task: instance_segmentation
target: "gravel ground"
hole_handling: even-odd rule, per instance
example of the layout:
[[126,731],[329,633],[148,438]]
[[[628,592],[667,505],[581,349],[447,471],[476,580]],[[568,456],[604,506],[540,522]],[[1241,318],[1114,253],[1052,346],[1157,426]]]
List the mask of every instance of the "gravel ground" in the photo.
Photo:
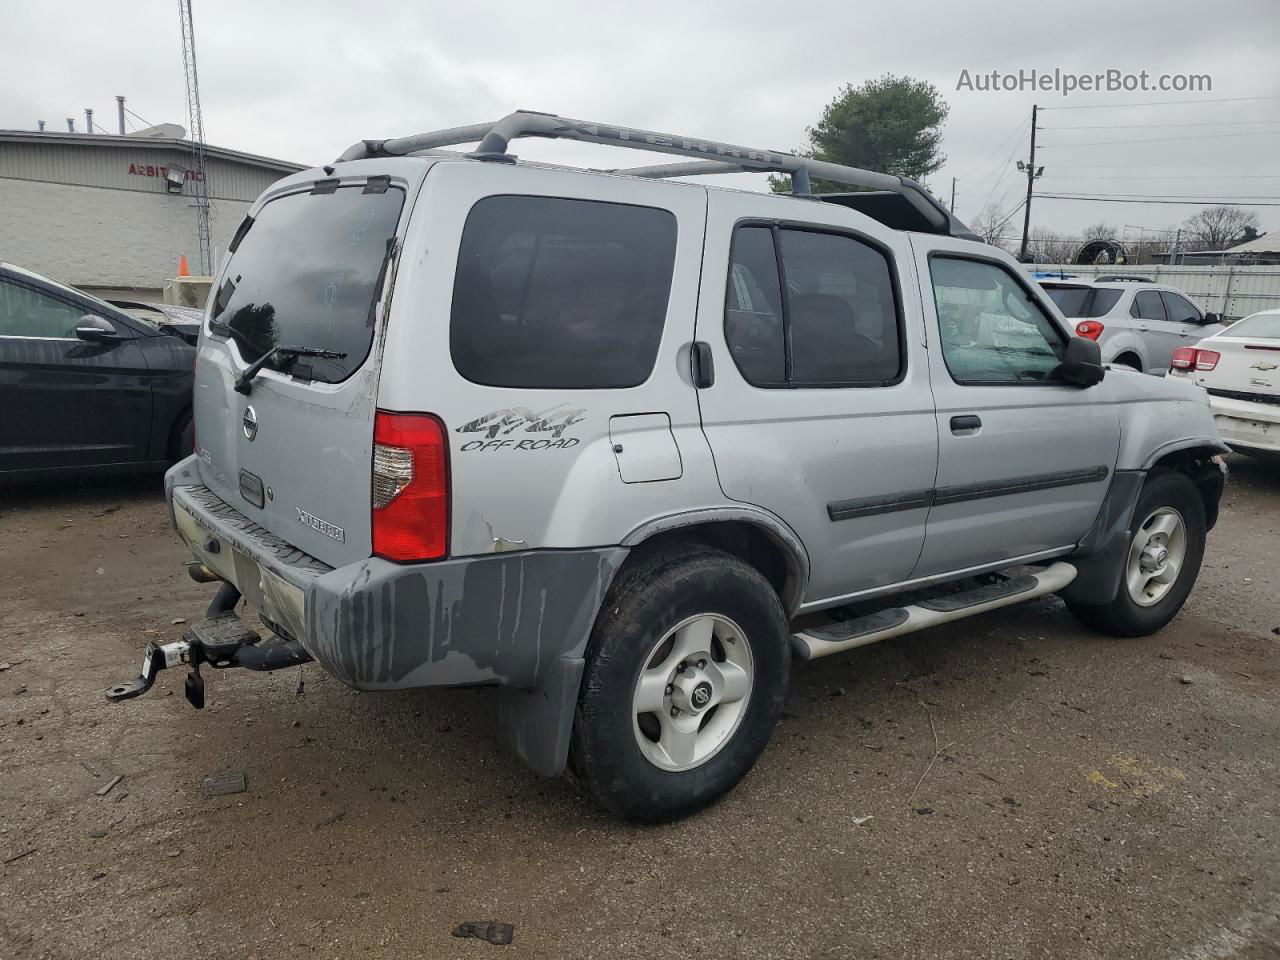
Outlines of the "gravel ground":
[[[491,689],[359,695],[312,667],[261,676],[233,670],[212,675],[202,714],[185,704],[177,670],[139,701],[108,706],[101,688],[135,675],[144,641],[178,637],[182,618],[198,618],[213,591],[186,578],[183,549],[169,527],[155,479],[3,491],[0,508],[0,906],[0,958],[568,957],[1163,958],[1280,958],[1280,806],[1279,802],[1280,469],[1238,458],[1198,586],[1182,615],[1159,636],[1123,642],[1087,633],[1056,600],[1040,601],[797,668],[784,720],[756,770],[722,804],[677,825],[641,828],[608,821],[563,782],[538,779],[506,756],[496,743]],[[449,936],[460,921],[513,922],[515,943],[501,947]],[[200,779],[226,770],[244,772],[247,792],[204,800]]]

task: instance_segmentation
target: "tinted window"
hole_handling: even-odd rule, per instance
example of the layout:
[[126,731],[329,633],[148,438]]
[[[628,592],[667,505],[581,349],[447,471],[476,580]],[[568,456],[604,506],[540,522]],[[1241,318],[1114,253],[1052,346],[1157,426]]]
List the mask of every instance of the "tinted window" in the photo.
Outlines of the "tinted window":
[[1076,319],[1094,318],[1106,316],[1120,299],[1122,290],[1077,286],[1046,285],[1043,287],[1065,317]]
[[328,193],[287,195],[266,203],[233,256],[223,285],[215,299],[213,321],[229,324],[239,334],[235,339],[241,355],[250,363],[277,345],[314,347],[346,354],[342,359],[305,358],[292,368],[296,373],[309,366],[312,380],[341,382],[363,364],[372,343],[375,299],[379,294],[389,243],[393,237],[404,199],[403,191],[392,188],[380,193],[367,193],[357,185]]
[[31,289],[4,281],[0,281],[0,336],[51,338],[74,338],[76,327],[85,310]]
[[748,382],[761,386],[778,386],[786,383],[782,301],[772,229],[765,227],[749,227],[737,230],[734,235],[726,303],[725,327],[726,339],[736,364]]
[[1166,319],[1166,314],[1159,293],[1155,291],[1142,291],[1136,294],[1135,299],[1130,311],[1132,317],[1145,319],[1162,321]]
[[[879,250],[860,240],[839,234],[752,226],[735,232],[726,306],[725,332],[734,359],[747,381],[760,386],[825,386],[885,384],[898,379],[902,368],[901,340],[890,262]],[[775,241],[780,243],[784,287],[779,281]]]
[[1199,324],[1201,320],[1201,315],[1198,309],[1182,296],[1162,290],[1161,294],[1167,313],[1168,318],[1171,322]]
[[470,381],[495,386],[538,388],[614,388],[635,386],[647,379],[654,365],[666,314],[675,255],[676,225],[673,214],[652,208],[557,198],[504,196],[482,199],[472,208],[463,231],[453,295],[450,335],[452,357],[457,370]]
[[930,264],[944,360],[954,380],[965,384],[1058,382],[1058,370],[1065,348],[1065,338],[1058,326],[1014,277],[996,264],[954,258],[934,257]]

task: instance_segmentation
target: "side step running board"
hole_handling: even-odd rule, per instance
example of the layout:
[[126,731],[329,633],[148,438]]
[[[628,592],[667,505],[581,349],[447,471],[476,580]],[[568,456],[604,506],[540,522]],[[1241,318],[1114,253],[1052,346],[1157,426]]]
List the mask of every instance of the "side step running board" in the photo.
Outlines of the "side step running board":
[[792,644],[796,654],[806,661],[957,620],[1062,590],[1076,578],[1077,570],[1072,564],[1059,561],[1036,573],[1016,576],[1001,582],[900,607],[889,608],[851,620],[810,628],[793,634]]

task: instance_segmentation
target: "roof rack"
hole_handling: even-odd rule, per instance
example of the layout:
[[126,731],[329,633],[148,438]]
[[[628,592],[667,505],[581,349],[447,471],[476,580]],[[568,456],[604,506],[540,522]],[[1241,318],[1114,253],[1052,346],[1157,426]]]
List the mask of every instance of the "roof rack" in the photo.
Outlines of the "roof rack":
[[[615,125],[576,120],[536,111],[519,110],[498,120],[385,140],[362,140],[346,150],[337,162],[375,157],[410,156],[461,144],[479,143],[469,158],[513,162],[517,158],[507,153],[510,141],[522,137],[566,139],[694,158],[680,163],[605,170],[600,172],[655,179],[701,175],[752,172],[786,173],[791,176],[794,196],[834,202],[857,209],[892,227],[976,239],[975,235],[915,180],[812,159],[785,152],[748,147]],[[811,191],[811,177],[862,189],[856,193],[814,195]]]
[[1132,275],[1106,275],[1095,277],[1095,282],[1115,282],[1120,281],[1150,283],[1155,283],[1153,279],[1147,277]]

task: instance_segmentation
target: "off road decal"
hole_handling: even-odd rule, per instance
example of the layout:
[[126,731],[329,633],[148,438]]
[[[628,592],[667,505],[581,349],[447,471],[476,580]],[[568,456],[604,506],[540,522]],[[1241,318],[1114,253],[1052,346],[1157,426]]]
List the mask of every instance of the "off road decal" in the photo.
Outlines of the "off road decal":
[[[574,408],[562,403],[537,413],[526,407],[512,407],[499,409],[460,426],[454,431],[460,433],[483,433],[486,439],[468,440],[459,448],[464,452],[509,449],[523,451],[566,449],[581,443],[578,438],[564,436],[567,429],[585,419],[585,408]],[[543,437],[514,437],[509,435],[518,432],[526,434],[551,434]]]

